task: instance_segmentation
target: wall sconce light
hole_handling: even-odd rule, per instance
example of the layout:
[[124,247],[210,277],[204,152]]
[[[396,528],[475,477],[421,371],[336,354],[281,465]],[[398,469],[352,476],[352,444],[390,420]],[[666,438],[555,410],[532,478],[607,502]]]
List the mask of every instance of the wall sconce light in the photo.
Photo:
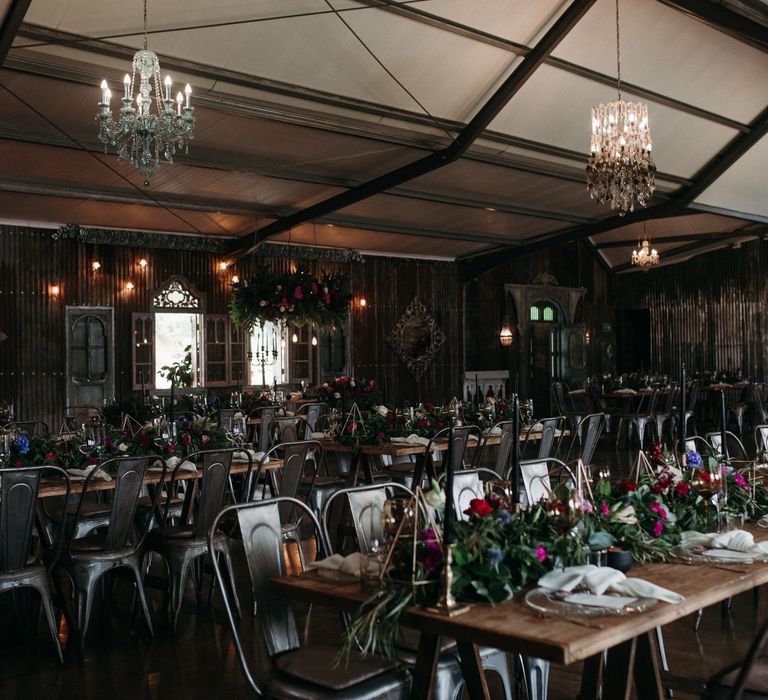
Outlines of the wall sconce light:
[[504,316],[502,322],[501,329],[499,335],[499,341],[502,346],[507,347],[511,346],[513,344],[514,334],[507,316]]
[[240,279],[238,275],[233,275],[231,279],[231,283],[234,284],[238,284],[240,281]]
[[367,301],[365,297],[360,297],[358,300],[358,307],[362,310],[366,308],[367,306]]
[[296,333],[294,332],[292,336],[291,340],[293,343],[297,343],[298,341],[298,337]]
[[57,285],[52,285],[49,290],[50,295],[56,297],[60,295],[60,287]]
[[92,267],[93,272],[97,272],[102,266],[99,260],[93,260],[91,264],[91,269]]
[[125,290],[128,291],[132,291],[135,287],[135,285],[130,281],[125,284]]
[[218,263],[218,267],[219,271],[224,272],[226,271],[229,265],[230,264],[226,261],[221,261]]
[[591,335],[589,330],[586,330],[585,335],[585,341],[587,345],[589,345],[591,341]]
[[313,335],[311,342],[312,346],[317,346],[318,342],[317,337]]
[[138,262],[139,267],[144,271],[148,267],[148,263],[147,259],[143,258],[141,258]]

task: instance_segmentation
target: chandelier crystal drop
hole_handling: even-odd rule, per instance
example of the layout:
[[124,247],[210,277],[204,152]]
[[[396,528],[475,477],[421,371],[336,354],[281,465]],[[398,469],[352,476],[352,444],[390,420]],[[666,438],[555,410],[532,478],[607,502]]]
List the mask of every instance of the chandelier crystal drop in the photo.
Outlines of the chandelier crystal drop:
[[[124,92],[118,120],[114,121],[110,105],[112,94],[105,79],[101,84],[101,99],[98,104],[96,120],[99,125],[99,138],[105,145],[105,153],[110,146],[117,151],[119,161],[128,160],[144,175],[146,185],[162,161],[173,163],[173,154],[182,149],[186,152],[195,128],[194,108],[190,105],[191,87],[188,83],[183,94],[179,91],[174,99],[172,95],[172,79],[166,75],[161,89],[160,68],[158,56],[147,48],[147,2],[144,0],[144,49],[136,52],[132,62],[132,75],[126,74],[123,80]],[[139,77],[138,88],[136,82],[137,73]],[[154,113],[152,107],[154,101],[155,107]]]
[[632,264],[644,269],[659,264],[660,257],[656,249],[650,247],[650,243],[648,239],[644,238],[637,249],[632,252],[631,260]]
[[616,28],[618,100],[592,108],[592,131],[588,164],[586,169],[588,190],[591,198],[602,203],[610,202],[611,208],[618,211],[620,216],[634,210],[635,203],[645,207],[650,202],[655,188],[656,167],[651,154],[652,149],[647,106],[640,103],[633,103],[622,99],[619,30],[619,8],[616,0]]

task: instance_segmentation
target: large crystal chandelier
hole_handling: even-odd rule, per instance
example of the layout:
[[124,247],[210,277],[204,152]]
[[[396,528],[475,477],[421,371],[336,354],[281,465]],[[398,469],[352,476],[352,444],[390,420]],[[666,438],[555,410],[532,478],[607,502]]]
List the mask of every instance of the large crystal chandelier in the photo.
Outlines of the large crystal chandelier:
[[656,249],[650,247],[650,241],[645,236],[637,249],[633,250],[631,258],[632,264],[644,269],[658,264],[660,258]]
[[618,209],[620,217],[634,210],[635,201],[642,206],[647,206],[655,189],[655,176],[656,168],[651,155],[652,145],[649,127],[647,107],[640,103],[633,103],[622,99],[621,80],[619,26],[619,2],[616,0],[616,32],[618,101],[602,104],[592,109],[592,132],[590,148],[591,153],[587,167],[587,187],[592,199],[603,203],[609,201],[612,209]]
[[[112,94],[105,79],[101,84],[102,96],[96,118],[99,125],[99,138],[105,145],[105,153],[108,146],[115,148],[120,161],[129,160],[145,177],[145,186],[162,160],[173,163],[173,154],[179,149],[187,150],[189,141],[193,138],[194,123],[193,108],[190,104],[191,86],[187,83],[184,96],[180,91],[173,100],[172,95],[172,79],[166,75],[161,92],[159,59],[155,53],[147,49],[147,1],[144,0],[144,49],[136,52],[133,58],[131,75],[126,74],[123,81],[124,89],[119,119],[113,120],[110,104]],[[137,72],[140,78],[134,108],[133,103]],[[151,110],[154,99],[156,114]],[[152,98],[153,85],[155,94]]]

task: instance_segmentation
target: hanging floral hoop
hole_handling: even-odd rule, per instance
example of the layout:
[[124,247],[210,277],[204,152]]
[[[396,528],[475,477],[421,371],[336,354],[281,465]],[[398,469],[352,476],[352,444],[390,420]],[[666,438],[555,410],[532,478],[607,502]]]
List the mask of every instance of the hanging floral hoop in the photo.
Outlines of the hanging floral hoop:
[[352,296],[349,276],[338,273],[325,273],[317,278],[301,268],[291,273],[277,275],[266,267],[262,267],[248,280],[243,280],[232,285],[233,292],[229,307],[231,318],[235,324],[247,330],[268,322],[298,326],[312,325],[318,328],[331,328],[344,322]]

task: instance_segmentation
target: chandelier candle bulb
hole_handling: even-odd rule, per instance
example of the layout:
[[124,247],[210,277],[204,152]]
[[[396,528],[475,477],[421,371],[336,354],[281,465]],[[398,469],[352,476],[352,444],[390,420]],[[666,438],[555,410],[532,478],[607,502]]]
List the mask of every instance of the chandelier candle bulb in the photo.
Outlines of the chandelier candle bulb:
[[126,74],[123,80],[125,94],[123,98],[129,101],[133,98],[130,93],[131,85],[131,78],[129,74]]
[[177,107],[177,114],[180,118],[181,114],[181,110],[184,97],[180,91],[177,95],[176,99]]
[[171,95],[172,80],[169,75],[166,75],[164,82],[165,88],[165,100],[171,100],[170,94]]
[[190,108],[190,99],[192,91],[191,85],[190,84],[186,84],[185,89],[186,101],[185,108],[188,109]]

